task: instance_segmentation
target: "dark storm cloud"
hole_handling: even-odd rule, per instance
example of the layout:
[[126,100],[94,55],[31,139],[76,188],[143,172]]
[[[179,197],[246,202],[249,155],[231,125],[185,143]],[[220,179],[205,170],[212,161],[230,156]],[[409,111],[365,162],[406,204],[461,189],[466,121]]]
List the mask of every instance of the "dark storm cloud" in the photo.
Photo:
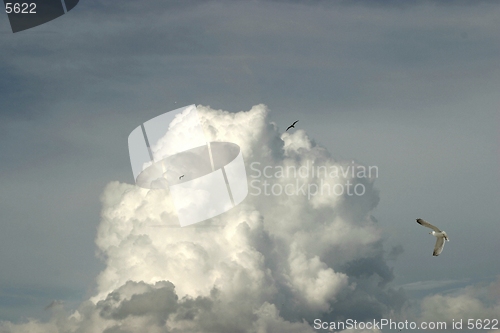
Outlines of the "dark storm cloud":
[[344,272],[350,276],[356,279],[365,279],[375,275],[380,279],[379,284],[381,286],[385,286],[389,282],[390,282],[394,279],[394,275],[393,271],[387,264],[384,258],[380,256],[376,257],[373,257],[356,259],[345,264]]
[[[450,16],[443,18],[428,6],[420,4],[410,11],[376,8],[333,6],[326,11],[314,6],[303,12],[300,7],[265,2],[254,4],[243,3],[197,2],[150,3],[146,6],[130,1],[113,12],[93,10],[93,6],[113,6],[102,2],[78,5],[81,9],[64,19],[75,24],[65,35],[25,36],[16,42],[19,50],[32,48],[34,54],[45,54],[45,61],[34,61],[29,65],[9,50],[1,61],[11,68],[10,78],[1,81],[3,86],[13,81],[12,99],[23,99],[14,92],[34,79],[41,82],[24,91],[39,98],[68,99],[79,99],[82,93],[101,103],[113,100],[129,101],[135,92],[166,90],[172,95],[181,91],[183,96],[191,96],[190,90],[198,90],[203,98],[212,99],[223,92],[240,96],[243,89],[249,97],[271,100],[286,99],[289,94],[321,103],[333,98],[339,106],[353,109],[367,107],[409,108],[443,101],[460,88],[466,95],[471,84],[483,84],[481,78],[491,72],[491,61],[499,52],[498,36],[493,29],[485,28],[489,18],[479,18],[480,6],[474,6],[466,18],[460,8],[451,6]],[[23,100],[25,112],[32,112],[37,106],[45,112],[52,112],[39,101],[29,102],[29,98]],[[64,26],[58,20],[51,30]],[[442,86],[441,81],[449,81],[451,85]],[[98,112],[94,106],[86,112]],[[21,74],[30,72],[30,77]],[[132,84],[137,89],[129,90]]]
[[[38,119],[55,112],[54,105],[61,101],[78,99],[92,91],[92,99],[98,102],[108,101],[114,98],[124,98],[118,92],[120,85],[129,85],[157,71],[160,65],[157,58],[152,61],[149,57],[161,56],[180,57],[213,54],[215,44],[205,30],[211,26],[210,22],[202,17],[194,17],[187,11],[178,11],[191,4],[181,2],[163,8],[160,2],[157,10],[152,6],[138,6],[136,2],[131,1],[116,7],[125,12],[104,13],[91,7],[106,4],[101,3],[77,6],[83,10],[64,17],[66,22],[54,21],[37,29],[46,29],[50,33],[43,34],[27,31],[20,35],[9,35],[0,43],[5,46],[0,58],[2,64],[0,80],[1,91],[0,114],[9,117],[25,117],[29,119]],[[63,25],[76,22],[71,29],[62,34],[54,31]],[[152,10],[151,15],[141,12],[145,9]],[[94,108],[89,108],[87,112],[99,112]],[[137,6],[136,12],[128,6]],[[80,111],[72,108],[65,112]]]
[[[143,316],[147,315],[155,318],[155,325],[164,325],[166,319],[170,314],[175,312],[178,308],[177,304],[178,298],[175,292],[173,283],[167,282],[166,284],[154,289],[142,282],[136,283],[131,281],[111,294],[103,301],[97,303],[96,308],[100,310],[100,315],[104,318],[118,320],[122,320],[129,316]],[[121,289],[128,289],[130,284],[137,288],[147,288],[147,292],[132,295],[129,299],[123,299],[120,294]]]
[[400,245],[393,246],[387,256],[387,259],[390,260],[396,260],[403,252],[404,254],[404,249],[402,245],[398,244]]

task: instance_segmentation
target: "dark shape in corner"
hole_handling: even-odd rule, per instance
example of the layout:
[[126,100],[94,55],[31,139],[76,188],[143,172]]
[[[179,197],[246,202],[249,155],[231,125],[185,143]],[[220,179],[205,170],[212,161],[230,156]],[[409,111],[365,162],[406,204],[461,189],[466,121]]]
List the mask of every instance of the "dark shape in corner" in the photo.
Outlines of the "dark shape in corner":
[[63,15],[67,12],[72,9],[78,4],[79,0],[26,0],[20,1],[4,0],[5,10],[8,16],[13,33],[14,33],[29,29],[45,23]]
[[64,0],[65,2],[67,12],[68,12],[72,9],[78,4],[79,0]]

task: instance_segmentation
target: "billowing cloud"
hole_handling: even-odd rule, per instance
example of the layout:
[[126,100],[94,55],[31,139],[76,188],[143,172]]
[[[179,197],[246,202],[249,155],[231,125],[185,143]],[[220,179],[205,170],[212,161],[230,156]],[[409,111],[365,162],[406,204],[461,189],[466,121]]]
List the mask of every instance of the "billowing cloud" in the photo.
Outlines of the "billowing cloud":
[[[498,333],[500,329],[498,321],[500,318],[500,279],[497,280],[487,285],[471,285],[448,294],[437,294],[426,297],[422,301],[421,308],[422,312],[421,317],[421,321],[446,321],[449,326],[455,321],[463,320],[463,329],[487,329],[485,326],[488,322],[489,329],[495,328]],[[467,320],[472,319],[472,326],[467,328]],[[477,320],[479,320],[481,327],[477,326]],[[498,320],[493,323],[492,320]]]
[[387,286],[394,276],[384,257],[382,233],[371,213],[378,202],[378,192],[372,187],[379,171],[351,161],[337,161],[323,148],[319,146],[301,129],[280,134],[276,125],[269,121],[267,107],[259,104],[247,112],[232,113],[200,106],[198,112],[208,140],[233,142],[240,146],[245,160],[250,187],[248,196],[242,203],[226,213],[189,227],[180,228],[168,191],[161,189],[145,189],[134,185],[110,182],[102,195],[102,220],[97,233],[96,246],[107,266],[97,278],[97,292],[72,314],[66,314],[62,305],[57,304],[50,308],[54,315],[50,323],[31,322],[19,325],[1,323],[0,332],[220,332],[313,332],[312,323],[316,317],[326,321],[351,319],[364,320],[386,317],[399,311],[405,301],[405,295]]

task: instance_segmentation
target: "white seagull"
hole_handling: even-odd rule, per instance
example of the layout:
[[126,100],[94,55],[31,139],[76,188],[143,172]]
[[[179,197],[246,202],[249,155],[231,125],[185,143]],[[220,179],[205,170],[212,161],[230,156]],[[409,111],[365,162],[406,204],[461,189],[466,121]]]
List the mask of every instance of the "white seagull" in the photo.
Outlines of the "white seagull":
[[423,226],[427,227],[433,230],[434,231],[428,233],[433,235],[437,238],[433,253],[433,256],[437,256],[442,252],[444,247],[445,241],[449,241],[449,239],[445,231],[441,231],[440,229],[433,225],[419,218],[420,219],[416,219],[417,223],[418,223]]

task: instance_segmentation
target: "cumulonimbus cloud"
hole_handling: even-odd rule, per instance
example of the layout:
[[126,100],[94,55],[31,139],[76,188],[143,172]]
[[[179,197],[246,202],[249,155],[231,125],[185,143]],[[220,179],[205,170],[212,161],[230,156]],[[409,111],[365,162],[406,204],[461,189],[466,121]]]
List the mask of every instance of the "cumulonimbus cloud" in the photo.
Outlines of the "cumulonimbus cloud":
[[[253,186],[247,198],[240,204],[226,213],[190,227],[179,228],[168,190],[160,189],[146,189],[130,184],[110,182],[102,195],[102,220],[97,231],[96,246],[107,265],[97,278],[96,294],[71,314],[65,314],[61,306],[54,307],[54,318],[48,323],[30,322],[22,324],[1,323],[0,332],[172,332],[313,332],[312,323],[315,317],[330,321],[349,318],[364,320],[383,317],[398,311],[405,300],[404,294],[388,287],[393,275],[385,260],[381,231],[371,213],[378,202],[378,191],[373,187],[376,176],[359,174],[362,166],[352,161],[336,161],[326,149],[314,143],[302,129],[281,133],[276,124],[270,122],[266,105],[256,105],[250,111],[233,113],[199,106],[198,111],[205,134],[210,141],[234,142],[241,147],[247,169],[248,180]],[[363,193],[338,192],[349,183],[363,189]],[[338,189],[336,193],[320,193],[321,186]],[[292,173],[301,168],[308,171],[301,174]],[[264,170],[276,172],[270,177]],[[281,175],[276,173],[280,170],[289,171]],[[265,193],[266,185],[271,192]]]

